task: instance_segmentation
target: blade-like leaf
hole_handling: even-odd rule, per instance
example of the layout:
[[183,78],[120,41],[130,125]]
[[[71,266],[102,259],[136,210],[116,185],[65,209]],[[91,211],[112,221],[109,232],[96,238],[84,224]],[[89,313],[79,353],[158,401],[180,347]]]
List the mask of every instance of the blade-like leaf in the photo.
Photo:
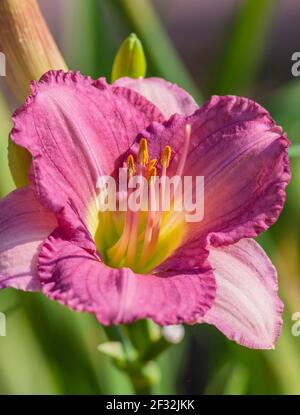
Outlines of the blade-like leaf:
[[234,22],[223,50],[221,59],[216,64],[216,69],[210,92],[223,95],[228,94],[233,94],[242,95],[248,93],[257,74],[260,64],[266,42],[268,30],[270,26],[277,1],[273,0],[242,0],[240,9]]

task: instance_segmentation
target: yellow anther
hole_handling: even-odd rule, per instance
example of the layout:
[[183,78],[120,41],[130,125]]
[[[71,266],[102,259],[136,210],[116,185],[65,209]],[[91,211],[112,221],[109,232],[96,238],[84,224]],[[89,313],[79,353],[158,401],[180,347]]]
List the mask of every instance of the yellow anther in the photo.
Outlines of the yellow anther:
[[149,181],[152,176],[156,176],[157,174],[157,170],[155,166],[157,162],[157,159],[151,159],[148,165],[146,176],[146,179]]
[[149,182],[152,177],[154,177],[154,179],[157,175],[157,168],[153,166],[154,167],[148,168],[146,175],[146,178]]
[[160,162],[161,166],[165,166],[167,168],[169,165],[172,151],[170,146],[168,145],[164,147],[161,157]]
[[139,162],[142,166],[145,166],[148,162],[149,155],[148,154],[148,143],[146,139],[144,138],[142,138],[139,144],[139,147],[138,154],[137,158]]
[[157,159],[151,159],[148,166],[148,170],[152,169],[156,164],[157,163]]
[[130,154],[127,159],[126,165],[127,163],[127,169],[128,175],[132,177],[133,176],[135,175],[135,166],[134,159],[132,155],[133,154]]

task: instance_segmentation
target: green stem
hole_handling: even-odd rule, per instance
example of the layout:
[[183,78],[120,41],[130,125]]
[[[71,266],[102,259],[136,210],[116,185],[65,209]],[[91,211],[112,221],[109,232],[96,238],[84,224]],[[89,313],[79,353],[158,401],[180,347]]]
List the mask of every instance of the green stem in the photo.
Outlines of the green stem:
[[104,330],[107,337],[110,341],[117,341],[121,343],[123,348],[124,354],[127,360],[130,361],[135,358],[135,353],[131,343],[127,336],[123,333],[121,328],[118,326],[113,326],[103,327]]
[[147,349],[145,353],[141,357],[143,361],[148,361],[153,360],[162,353],[169,348],[172,344],[162,336],[162,337],[153,343],[152,343],[151,347]]
[[16,303],[9,306],[9,307],[2,311],[3,312],[7,315],[12,313],[16,310],[20,308],[22,304],[20,301],[17,301]]
[[107,337],[111,341],[117,341],[121,343],[124,352],[125,362],[119,362],[115,359],[114,362],[119,369],[126,373],[131,383],[136,394],[152,394],[153,390],[152,391],[153,384],[158,380],[158,369],[155,362],[145,362],[140,359],[137,352],[125,331],[119,326],[111,326],[109,327],[103,327]]

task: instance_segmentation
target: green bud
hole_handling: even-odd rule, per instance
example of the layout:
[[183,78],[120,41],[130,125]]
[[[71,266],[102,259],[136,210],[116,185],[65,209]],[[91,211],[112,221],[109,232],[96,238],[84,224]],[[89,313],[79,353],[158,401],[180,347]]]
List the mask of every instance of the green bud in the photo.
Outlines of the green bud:
[[123,349],[121,343],[116,341],[108,341],[110,342],[105,342],[97,346],[98,351],[111,358],[118,360],[125,361],[125,357]]
[[122,77],[127,76],[133,78],[137,78],[146,76],[146,60],[142,44],[136,35],[132,33],[124,40],[119,49],[117,53],[113,64],[111,80],[113,82]]

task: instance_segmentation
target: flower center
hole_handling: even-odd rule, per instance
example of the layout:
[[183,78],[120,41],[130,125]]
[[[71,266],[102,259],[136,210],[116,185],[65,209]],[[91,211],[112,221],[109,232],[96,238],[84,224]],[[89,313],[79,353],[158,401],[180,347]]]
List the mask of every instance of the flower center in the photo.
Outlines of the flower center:
[[[184,210],[176,208],[176,182],[172,184],[172,192],[167,188],[169,176],[167,175],[172,153],[170,145],[165,146],[158,161],[154,159],[149,160],[148,143],[146,139],[142,137],[136,158],[132,154],[128,156],[126,164],[128,188],[126,196],[119,194],[119,204],[125,197],[126,211],[111,211],[99,212],[97,229],[94,233],[96,245],[105,263],[113,268],[128,267],[139,273],[147,273],[156,267],[172,254],[182,242],[185,232],[185,220]],[[182,176],[188,152],[191,130],[190,125],[185,126],[185,141],[176,170],[176,177]],[[139,183],[138,190],[133,190],[130,185],[132,181]],[[138,202],[136,206],[132,206],[133,201]]]

